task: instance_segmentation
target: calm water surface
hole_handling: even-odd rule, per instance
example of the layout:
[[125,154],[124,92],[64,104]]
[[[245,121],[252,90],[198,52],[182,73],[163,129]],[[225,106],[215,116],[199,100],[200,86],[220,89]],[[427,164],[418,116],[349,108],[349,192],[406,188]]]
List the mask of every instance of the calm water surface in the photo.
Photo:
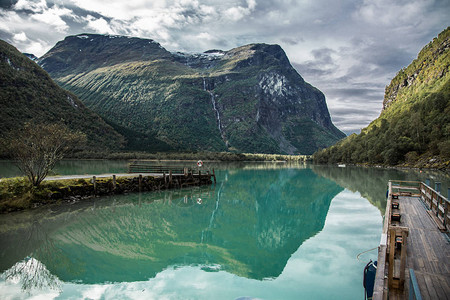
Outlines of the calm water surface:
[[[78,203],[54,205],[34,210],[0,216],[0,299],[40,298],[45,299],[206,299],[329,299],[363,299],[362,270],[369,259],[376,259],[376,251],[369,251],[357,259],[359,253],[377,247],[380,239],[387,181],[391,179],[413,180],[431,178],[442,182],[445,191],[449,182],[447,175],[436,173],[422,173],[364,168],[348,168],[279,164],[215,164],[218,183],[209,187],[104,197]],[[64,161],[57,168],[57,174],[94,174],[126,171],[126,162],[90,161]],[[16,176],[10,165],[4,162],[0,167],[0,176]]]

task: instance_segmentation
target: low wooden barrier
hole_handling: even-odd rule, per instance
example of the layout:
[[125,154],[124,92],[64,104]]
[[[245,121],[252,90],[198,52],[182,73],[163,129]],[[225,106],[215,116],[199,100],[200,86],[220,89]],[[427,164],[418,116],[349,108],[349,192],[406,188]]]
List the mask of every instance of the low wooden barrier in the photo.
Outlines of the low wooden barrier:
[[424,183],[422,181],[420,184],[420,196],[422,200],[428,207],[431,211],[433,216],[439,227],[441,231],[450,231],[449,221],[450,217],[449,212],[449,200],[433,189]]
[[165,182],[167,176],[170,184],[172,181],[172,176],[177,175],[181,175],[188,176],[188,175],[201,177],[203,171],[203,176],[208,176],[209,179],[211,176],[216,184],[216,177],[214,167],[211,172],[208,167],[203,169],[197,168],[197,174],[195,174],[195,170],[191,168],[184,167],[164,166],[153,165],[142,163],[130,163],[128,166],[128,173],[136,173],[157,174],[162,174]]
[[172,174],[186,174],[190,171],[185,169],[187,169],[188,168],[177,167],[163,166],[159,166],[143,164],[134,164],[134,163],[128,165],[128,173],[148,173],[161,174],[165,173],[168,174],[172,171]]

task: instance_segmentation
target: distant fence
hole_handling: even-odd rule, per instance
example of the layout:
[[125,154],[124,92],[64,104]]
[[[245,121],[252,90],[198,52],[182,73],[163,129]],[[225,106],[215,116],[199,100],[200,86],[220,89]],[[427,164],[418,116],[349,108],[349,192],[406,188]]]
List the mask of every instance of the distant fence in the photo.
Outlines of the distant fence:
[[170,177],[173,175],[183,175],[187,176],[190,175],[202,177],[203,176],[207,176],[209,179],[211,176],[216,184],[216,177],[214,167],[211,171],[209,168],[197,168],[197,174],[193,174],[195,169],[191,168],[175,166],[158,166],[142,163],[130,163],[128,166],[128,173],[140,173],[159,174],[163,174],[165,179],[165,175],[169,175]]
[[170,172],[174,174],[186,174],[190,171],[186,168],[180,167],[161,166],[157,166],[145,164],[140,164],[134,163],[128,165],[128,173],[151,173],[162,174],[164,173],[169,174]]

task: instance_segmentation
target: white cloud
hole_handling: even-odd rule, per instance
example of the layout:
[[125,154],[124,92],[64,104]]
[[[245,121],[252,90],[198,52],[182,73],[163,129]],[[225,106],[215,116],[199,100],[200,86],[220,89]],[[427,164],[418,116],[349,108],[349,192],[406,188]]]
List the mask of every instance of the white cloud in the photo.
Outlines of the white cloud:
[[35,13],[40,13],[46,9],[48,8],[45,0],[20,0],[14,5],[14,9],[19,10],[29,10]]
[[71,10],[64,8],[60,8],[55,6],[53,7],[48,9],[48,8],[43,11],[40,13],[32,15],[31,18],[39,22],[47,24],[52,26],[59,32],[65,32],[69,27],[66,23],[61,17],[64,16],[70,16],[72,12]]
[[87,23],[86,28],[93,30],[98,33],[105,34],[114,34],[116,33],[111,27],[105,19],[101,18],[96,18],[90,15],[88,15],[86,19]]
[[256,1],[252,0],[248,0],[247,3],[247,7],[239,6],[229,8],[224,11],[224,15],[226,19],[236,22],[251,14],[254,9],[255,9],[256,5]]
[[433,1],[426,0],[412,1],[402,1],[380,0],[364,0],[359,9],[355,12],[355,16],[366,22],[379,26],[381,25],[393,27],[408,25],[407,26],[413,25],[421,18],[421,14],[430,6],[433,5]]
[[13,39],[14,41],[19,42],[24,42],[28,39],[25,33],[23,32],[21,32],[17,34],[14,34]]

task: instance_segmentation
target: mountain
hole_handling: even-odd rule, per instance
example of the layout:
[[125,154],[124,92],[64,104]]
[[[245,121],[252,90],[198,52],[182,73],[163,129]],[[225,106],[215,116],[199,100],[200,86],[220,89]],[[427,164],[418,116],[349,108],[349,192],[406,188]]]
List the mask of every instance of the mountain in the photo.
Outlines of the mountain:
[[33,61],[37,63],[38,61],[38,56],[37,58],[34,54],[28,53],[23,53],[23,54]]
[[60,85],[78,95],[85,104],[104,118],[113,126],[127,131],[122,131],[126,136],[140,134],[157,143],[165,143],[175,150],[192,151],[200,150],[298,154],[311,154],[320,147],[329,146],[346,136],[332,124],[323,94],[317,89],[306,83],[291,65],[282,48],[278,45],[252,44],[226,51],[210,50],[200,54],[170,53],[153,40],[127,37],[91,34],[82,34],[67,37],[39,59],[39,63]]
[[314,157],[317,162],[326,163],[346,162],[351,163],[361,163],[416,166],[449,168],[450,162],[450,62],[449,52],[450,44],[450,27],[448,27],[422,49],[415,60],[407,67],[399,71],[386,88],[382,111],[379,117],[367,127],[363,129],[360,135],[353,134],[330,148],[315,153]]
[[[0,40],[0,117],[1,121],[0,132],[0,137],[10,131],[23,126],[25,122],[56,122],[66,124],[70,129],[83,132],[87,135],[87,146],[89,150],[99,150],[118,149],[124,144],[124,138],[96,114],[90,110],[73,94],[63,89],[56,84],[45,71],[28,57],[9,44],[4,41]],[[1,150],[0,155],[4,155]]]

